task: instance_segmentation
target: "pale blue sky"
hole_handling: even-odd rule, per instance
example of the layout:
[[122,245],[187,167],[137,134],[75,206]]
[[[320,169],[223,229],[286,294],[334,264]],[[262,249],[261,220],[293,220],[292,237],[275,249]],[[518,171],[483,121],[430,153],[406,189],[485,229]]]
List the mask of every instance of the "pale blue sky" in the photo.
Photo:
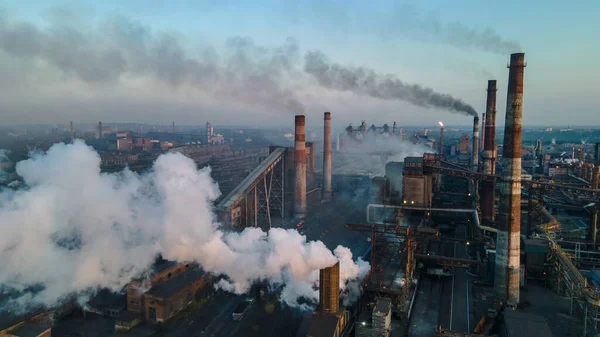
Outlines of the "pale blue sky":
[[[485,105],[485,88],[488,79],[498,79],[498,123],[503,124],[506,95],[508,53],[493,53],[476,46],[466,46],[460,41],[450,41],[442,34],[436,34],[427,28],[433,22],[439,24],[444,33],[457,23],[460,31],[469,30],[480,32],[489,28],[502,40],[518,42],[528,62],[525,75],[524,123],[529,124],[600,125],[600,101],[596,79],[600,77],[600,25],[599,21],[600,1],[526,1],[506,0],[499,2],[471,1],[420,1],[399,3],[395,1],[235,1],[159,1],[155,0],[53,1],[28,0],[7,2],[5,13],[11,18],[43,27],[52,19],[51,8],[71,8],[76,15],[71,20],[82,20],[86,24],[117,14],[125,16],[149,28],[154,32],[166,30],[178,34],[184,48],[193,52],[196,45],[213,45],[219,52],[228,36],[249,36],[257,45],[279,46],[290,36],[297,40],[302,54],[308,50],[321,50],[334,62],[344,65],[368,66],[382,73],[392,73],[407,83],[419,84],[464,100],[481,113]],[[386,102],[358,99],[362,104],[342,104],[349,98],[312,89],[306,112],[308,117],[321,115],[320,107],[329,109],[342,121],[358,122],[363,118],[375,123],[396,120],[402,124],[429,124],[441,119],[452,124],[470,124],[467,117],[441,110],[416,108],[406,103]],[[156,122],[178,119],[183,123],[200,122],[209,118],[217,122],[226,122],[237,113],[235,109],[225,109],[213,118],[211,109],[201,104],[196,107],[203,112],[194,113],[196,101],[177,96],[178,109],[134,113],[131,107],[121,112],[106,113],[107,119]],[[3,111],[22,108],[32,118],[39,117],[42,122],[49,118],[78,118],[91,121],[103,116],[101,111],[75,112],[64,111],[67,99],[54,92],[50,100],[60,102],[57,115],[42,113],[41,102],[35,106],[15,98]],[[273,122],[272,113],[260,114],[260,108],[249,109],[267,122]],[[129,91],[121,89],[117,102],[127,102]],[[96,92],[86,93],[89,102],[93,101]],[[84,111],[83,102],[77,101],[77,111]],[[16,114],[10,111],[8,120],[15,120]],[[119,110],[118,103],[113,103],[110,110]],[[132,105],[141,104],[139,94]]]

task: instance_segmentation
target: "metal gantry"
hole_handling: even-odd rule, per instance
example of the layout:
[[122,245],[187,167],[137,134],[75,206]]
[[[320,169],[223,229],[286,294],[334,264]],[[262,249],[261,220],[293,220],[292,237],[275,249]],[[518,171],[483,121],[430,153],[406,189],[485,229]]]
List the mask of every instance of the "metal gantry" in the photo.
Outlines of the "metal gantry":
[[284,163],[285,148],[277,148],[268,156],[233,190],[217,204],[217,210],[225,214],[229,221],[235,226],[256,227],[260,227],[266,230],[271,229],[273,216],[278,216],[283,218],[285,214],[285,207],[284,174],[285,170]]
[[280,217],[284,218],[284,161],[280,160],[267,172],[262,177],[255,187],[256,203],[256,219],[255,226],[266,227],[270,230],[272,223],[272,212],[277,212]]

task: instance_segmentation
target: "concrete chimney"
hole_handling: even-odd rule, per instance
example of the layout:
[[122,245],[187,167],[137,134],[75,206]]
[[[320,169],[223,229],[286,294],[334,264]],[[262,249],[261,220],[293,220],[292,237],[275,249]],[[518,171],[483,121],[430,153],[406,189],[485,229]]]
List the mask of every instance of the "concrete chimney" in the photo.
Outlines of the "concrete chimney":
[[515,308],[519,302],[520,278],[520,228],[521,184],[522,120],[523,82],[525,63],[524,53],[516,53],[511,55],[509,69],[509,79],[508,83],[503,152],[503,165],[500,202],[499,206],[495,276],[495,292],[497,299],[506,303],[510,307]]
[[480,143],[479,147],[480,151],[482,151],[484,147],[485,133],[486,114],[484,112],[482,115],[481,124],[481,128]]
[[479,117],[475,116],[474,118],[473,131],[473,140],[472,152],[473,150],[472,157],[472,167],[474,172],[478,172],[479,162]]
[[340,311],[339,302],[339,291],[340,293],[339,284],[340,277],[339,260],[335,265],[320,270],[319,300],[319,309],[322,314],[334,314]]
[[211,144],[211,136],[212,130],[211,125],[209,121],[207,121],[206,124],[207,142],[207,144]]
[[70,132],[71,144],[75,143],[74,142],[74,134],[73,123],[74,122],[70,121]]
[[[489,175],[494,175],[496,170],[496,127],[495,123],[496,117],[496,92],[497,94],[496,80],[488,80],[485,127],[485,133],[484,146],[482,154],[483,160],[483,173]],[[494,221],[495,209],[494,211],[495,201],[495,182],[483,181],[481,183],[480,203],[482,214],[482,222],[488,225]]]
[[307,204],[306,197],[306,172],[307,166],[306,159],[305,128],[305,115],[295,115],[295,161],[296,165],[295,174],[295,201],[294,210],[296,218],[300,219],[304,219],[306,215]]
[[98,126],[99,135],[99,139],[102,139],[102,123],[100,120]]
[[442,125],[440,121],[441,130],[440,128],[440,139],[439,148],[440,160],[443,160],[444,158],[444,128],[443,123]]
[[331,116],[330,112],[324,112],[324,135],[323,170],[323,194],[322,198],[325,202],[331,200],[332,190],[331,171],[332,169],[331,144]]

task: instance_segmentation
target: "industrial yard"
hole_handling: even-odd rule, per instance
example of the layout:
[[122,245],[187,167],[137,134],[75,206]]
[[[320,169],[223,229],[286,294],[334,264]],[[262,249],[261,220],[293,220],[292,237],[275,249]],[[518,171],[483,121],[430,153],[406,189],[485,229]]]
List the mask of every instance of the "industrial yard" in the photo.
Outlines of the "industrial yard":
[[[0,78],[6,78],[0,108],[7,118],[0,125],[0,337],[529,337],[600,336],[600,128],[588,125],[577,113],[597,122],[597,106],[578,85],[596,79],[589,66],[595,56],[554,72],[563,59],[544,51],[543,44],[555,45],[555,35],[584,36],[574,28],[595,10],[544,8],[538,14],[559,13],[565,17],[559,32],[553,15],[537,21],[510,8],[441,5],[420,13],[412,5],[384,6],[319,2],[311,5],[202,6],[108,5],[92,15],[93,8],[53,8],[35,17],[32,9],[0,8]],[[530,58],[526,59],[519,41],[503,37],[488,25],[488,12],[500,15],[509,23],[497,27],[522,37]],[[475,13],[483,29],[445,20]],[[570,52],[577,41],[587,48],[594,39],[563,41]],[[265,35],[256,41],[235,31]],[[428,76],[444,93],[425,85]],[[304,47],[293,34],[309,40]],[[174,25],[197,36],[173,30]],[[226,36],[222,45],[211,45]]]

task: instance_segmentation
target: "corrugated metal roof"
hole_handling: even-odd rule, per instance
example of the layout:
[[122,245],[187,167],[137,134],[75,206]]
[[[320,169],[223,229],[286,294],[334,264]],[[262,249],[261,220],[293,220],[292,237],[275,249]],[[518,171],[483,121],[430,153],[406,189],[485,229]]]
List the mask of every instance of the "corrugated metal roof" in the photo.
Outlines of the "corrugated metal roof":
[[249,189],[253,186],[255,182],[268,167],[280,160],[282,156],[286,149],[284,148],[277,148],[262,162],[239,184],[224,198],[217,204],[217,207],[222,208],[229,208]]

